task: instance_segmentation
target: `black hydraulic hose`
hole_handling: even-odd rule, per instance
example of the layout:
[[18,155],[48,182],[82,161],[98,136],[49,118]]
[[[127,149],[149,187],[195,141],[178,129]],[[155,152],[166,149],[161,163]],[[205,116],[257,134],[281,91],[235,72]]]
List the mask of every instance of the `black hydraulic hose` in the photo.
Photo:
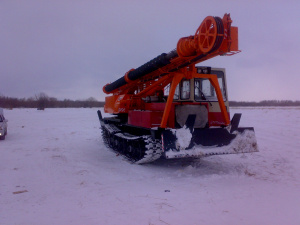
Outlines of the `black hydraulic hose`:
[[[127,76],[129,80],[133,81],[142,77],[152,72],[169,64],[171,59],[177,56],[178,56],[176,50],[174,50],[167,54],[165,52],[141,66],[136,69],[129,72]],[[127,83],[124,76],[108,85],[104,88],[107,93],[111,92],[120,87],[121,87]]]
[[125,85],[126,83],[127,85],[127,83],[124,76],[122,77],[108,85],[104,87],[105,91],[108,93],[116,89]]
[[130,72],[129,71],[128,78],[131,80],[135,80],[144,76],[152,72],[169,64],[171,62],[167,59],[166,55],[168,54],[164,53],[160,55],[148,62],[134,70]]

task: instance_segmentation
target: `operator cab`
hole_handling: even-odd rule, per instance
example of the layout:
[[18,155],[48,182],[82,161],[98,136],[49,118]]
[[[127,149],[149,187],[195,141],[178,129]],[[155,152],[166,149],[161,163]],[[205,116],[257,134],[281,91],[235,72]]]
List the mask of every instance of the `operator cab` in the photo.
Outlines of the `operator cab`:
[[[202,128],[210,126],[218,126],[223,123],[222,118],[221,111],[216,92],[213,86],[207,78],[195,78],[191,79],[183,79],[178,85],[175,92],[173,102],[176,103],[175,110],[176,123],[179,127],[183,127],[186,122],[189,115],[192,114],[196,115],[195,128]],[[229,114],[229,106],[227,94],[226,80],[225,69],[220,68],[200,67],[196,67],[199,74],[213,74],[217,75],[218,81],[226,108]],[[169,87],[165,87],[165,96],[169,94],[168,91]]]
[[[217,96],[214,88],[208,79],[204,78],[196,78],[192,79],[183,79],[177,87],[174,96],[174,102],[188,101],[193,102],[218,102]],[[221,69],[215,68],[211,69],[210,67],[197,67],[197,72],[200,74],[213,74],[217,75],[224,102],[228,101],[227,100],[227,92],[225,76],[225,69]],[[169,87],[166,87],[165,91],[165,95],[168,95],[168,91]]]

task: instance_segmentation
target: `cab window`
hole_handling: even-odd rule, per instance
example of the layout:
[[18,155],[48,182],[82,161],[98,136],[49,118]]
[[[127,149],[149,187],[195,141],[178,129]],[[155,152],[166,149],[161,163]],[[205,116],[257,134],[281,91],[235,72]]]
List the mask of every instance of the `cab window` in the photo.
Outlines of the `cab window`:
[[178,100],[179,98],[179,86],[178,84],[175,90],[174,99],[174,100]]
[[[195,100],[198,101],[218,101],[216,93],[214,87],[213,87],[208,79],[196,78],[194,82],[195,92]],[[217,74],[218,78],[218,82],[220,87],[224,102],[225,100],[226,102],[226,92],[225,87],[224,76],[222,71],[215,71],[212,73]]]
[[190,98],[190,80],[183,80],[181,83],[181,93],[180,95],[181,99],[185,100]]

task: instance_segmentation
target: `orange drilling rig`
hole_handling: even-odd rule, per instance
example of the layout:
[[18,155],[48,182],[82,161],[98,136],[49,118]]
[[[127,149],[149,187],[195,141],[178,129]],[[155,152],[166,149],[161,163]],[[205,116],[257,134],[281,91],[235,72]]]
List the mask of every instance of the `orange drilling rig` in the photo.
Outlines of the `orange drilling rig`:
[[223,18],[209,16],[204,19],[194,35],[179,39],[176,49],[168,53],[164,53],[135,69],[131,69],[121,78],[103,87],[104,93],[112,95],[105,97],[104,112],[113,115],[109,117],[103,118],[101,112],[97,111],[101,126],[103,141],[109,147],[139,164],[151,162],[162,157],[169,158],[198,157],[223,154],[253,152],[258,151],[253,127],[238,127],[241,114],[236,114],[230,119],[225,69],[197,66],[196,64],[220,55],[233,55],[239,52],[238,47],[238,28],[231,26],[232,21],[229,14],[225,14]]

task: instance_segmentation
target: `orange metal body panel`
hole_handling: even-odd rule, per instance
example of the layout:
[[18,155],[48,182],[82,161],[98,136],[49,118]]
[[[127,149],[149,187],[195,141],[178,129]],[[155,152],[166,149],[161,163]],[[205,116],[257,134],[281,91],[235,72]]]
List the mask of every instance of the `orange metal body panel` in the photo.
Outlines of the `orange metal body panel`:
[[166,103],[146,103],[145,106],[145,110],[154,111],[164,111]]
[[158,127],[159,127],[162,118],[163,112],[164,111],[129,111],[128,116],[128,124],[130,125],[147,128]]
[[113,96],[108,96],[105,98],[105,102],[104,111],[107,113],[115,114],[122,113],[127,113],[130,105],[130,101],[131,97],[130,95],[111,95]]
[[[146,103],[145,106],[145,110],[131,111],[129,111],[128,116],[128,124],[141,127],[149,128],[156,127],[160,126],[162,120],[163,112],[164,112],[166,103]],[[175,112],[175,107],[178,105],[206,105],[207,110],[209,108],[207,103],[201,103],[181,102],[173,102],[170,111],[167,122],[167,127],[170,128],[175,128],[175,123],[176,119]],[[209,118],[208,116],[209,122],[209,126],[216,126],[225,125],[225,122],[222,116],[222,113],[214,112],[209,112]]]
[[231,27],[231,45],[230,50],[233,51],[239,51],[238,44],[238,27]]
[[[221,112],[209,112],[208,115],[208,120],[210,128],[212,126],[226,126],[226,121],[225,121],[223,116]],[[230,118],[230,115],[228,111],[227,113],[229,118]]]
[[112,95],[114,96],[109,96],[105,97],[105,100],[104,111],[107,113],[113,114],[114,113],[117,111],[115,107],[115,103],[117,99],[120,96],[116,95]]
[[[160,123],[160,126],[162,121],[163,115],[163,114],[165,111],[166,107],[166,103],[148,103],[146,104],[145,105],[145,110],[148,111],[158,111],[162,112],[162,117],[160,117],[159,125]],[[175,106],[180,103],[175,103],[173,102],[170,107],[170,109],[169,113],[167,117],[166,126],[170,128],[174,128],[175,126]]]

